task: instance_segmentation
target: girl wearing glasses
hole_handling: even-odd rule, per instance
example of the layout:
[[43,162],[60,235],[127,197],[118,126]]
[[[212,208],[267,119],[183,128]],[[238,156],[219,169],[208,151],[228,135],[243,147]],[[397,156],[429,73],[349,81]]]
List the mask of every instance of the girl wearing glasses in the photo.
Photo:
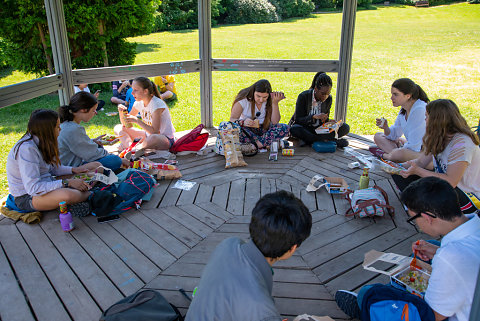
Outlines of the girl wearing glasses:
[[[461,114],[457,106],[453,101],[446,99],[439,99],[426,104],[426,131],[423,140],[423,155],[416,159],[403,164],[408,170],[401,172],[401,176],[393,175],[394,180],[401,191],[412,181],[420,177],[435,176],[448,181],[456,190],[463,213],[471,213],[480,208],[480,157],[479,138],[471,129]],[[426,169],[433,161],[434,171]]]
[[92,93],[81,91],[71,97],[69,105],[61,106],[58,111],[61,123],[61,131],[58,138],[58,144],[61,164],[68,166],[79,166],[88,162],[98,161],[105,167],[115,170],[120,168],[122,164],[128,168],[129,162],[120,158],[116,155],[110,154],[103,147],[100,141],[105,135],[92,139],[87,135],[85,129],[81,124],[82,122],[87,123],[97,114],[96,110],[98,105],[97,99]]
[[[277,141],[288,135],[289,129],[289,125],[279,123],[281,118],[279,107],[279,102],[286,97],[282,92],[272,92],[272,88],[270,82],[265,79],[261,79],[250,86],[241,90],[236,96],[231,109],[230,121],[237,121],[255,142],[258,148],[261,149],[270,146],[273,141]],[[246,144],[250,143],[250,141],[242,130],[239,137],[241,143]],[[252,144],[251,148],[256,149]],[[244,144],[241,149],[245,148]]]
[[396,162],[403,162],[414,159],[421,156],[422,138],[425,132],[425,106],[429,101],[428,97],[421,87],[410,79],[406,78],[402,78],[394,81],[391,87],[391,99],[394,107],[401,107],[400,111],[393,125],[388,127],[388,122],[384,117],[376,119],[376,125],[384,131],[376,133],[374,137],[374,141],[376,145],[369,148],[370,152],[376,156]]
[[300,93],[297,99],[295,112],[290,121],[291,129],[290,128],[291,135],[302,140],[305,144],[310,145],[318,141],[336,141],[338,147],[344,147],[348,146],[348,141],[339,137],[349,134],[349,126],[343,123],[338,130],[337,134],[340,139],[335,139],[335,132],[323,134],[316,134],[315,129],[326,123],[334,121],[330,117],[330,111],[332,104],[332,98],[331,94],[332,84],[332,79],[324,72],[318,72],[313,79],[310,89]]

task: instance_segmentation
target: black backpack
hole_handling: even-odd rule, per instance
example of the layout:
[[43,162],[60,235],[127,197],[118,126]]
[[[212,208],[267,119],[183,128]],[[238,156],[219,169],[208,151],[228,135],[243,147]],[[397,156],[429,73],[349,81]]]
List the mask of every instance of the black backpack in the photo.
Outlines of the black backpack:
[[99,321],[129,321],[133,320],[138,321],[183,321],[184,319],[176,307],[168,302],[159,292],[152,290],[142,290],[117,302],[107,309],[102,315]]

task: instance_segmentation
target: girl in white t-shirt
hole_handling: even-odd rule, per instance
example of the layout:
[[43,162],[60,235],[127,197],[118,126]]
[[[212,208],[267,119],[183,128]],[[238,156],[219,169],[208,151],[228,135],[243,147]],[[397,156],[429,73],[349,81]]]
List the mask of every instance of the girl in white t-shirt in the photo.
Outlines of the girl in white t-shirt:
[[[446,180],[456,189],[463,213],[471,213],[480,208],[480,157],[479,138],[471,129],[461,114],[457,106],[453,101],[446,99],[438,99],[426,105],[426,132],[422,142],[425,154],[415,160],[403,164],[408,170],[401,172],[402,178],[394,174],[394,181],[401,190],[411,181],[420,177],[435,176]],[[433,161],[434,172],[425,168]]]
[[[260,149],[271,145],[273,141],[279,140],[288,135],[289,129],[288,125],[279,123],[281,117],[278,103],[286,97],[282,92],[272,92],[271,84],[265,79],[261,79],[249,87],[242,89],[237,95],[233,103],[231,111],[230,121],[238,122],[243,128],[252,138]],[[251,143],[250,139],[246,136],[242,129],[239,139],[241,143]]]
[[[125,106],[119,105],[118,109],[122,123],[115,126],[114,130],[117,136],[121,136],[121,148],[127,148],[137,136],[141,139],[136,149],[144,149],[167,150],[174,144],[174,128],[168,107],[160,97],[157,86],[151,80],[146,77],[136,77],[132,83],[132,94],[135,98],[135,102],[131,110],[126,116],[125,122],[130,123],[136,123],[141,129],[133,127],[127,128],[123,122],[122,117],[123,110],[127,110]],[[142,119],[135,117],[139,112]]]
[[369,150],[376,156],[389,160],[397,162],[403,162],[417,158],[421,155],[422,139],[425,132],[425,107],[429,100],[423,89],[409,78],[402,78],[394,81],[391,87],[391,99],[394,107],[401,107],[400,111],[393,125],[389,127],[387,119],[381,118],[376,118],[376,125],[384,131],[376,133],[374,137],[375,146],[370,147]]

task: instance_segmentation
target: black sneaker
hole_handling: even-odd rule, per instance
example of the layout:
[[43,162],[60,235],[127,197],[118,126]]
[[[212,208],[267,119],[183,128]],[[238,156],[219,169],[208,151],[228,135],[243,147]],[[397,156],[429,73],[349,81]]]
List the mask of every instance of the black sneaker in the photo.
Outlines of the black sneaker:
[[70,205],[69,206],[69,210],[73,216],[82,217],[87,216],[91,214],[91,210],[89,202],[85,201],[83,202],[78,203]]
[[337,146],[339,148],[343,148],[348,146],[349,145],[349,141],[347,139],[341,138],[336,140]]
[[357,295],[356,293],[344,290],[338,290],[335,295],[335,300],[339,308],[346,314],[352,318],[359,319],[361,315],[361,311],[358,305],[357,299]]

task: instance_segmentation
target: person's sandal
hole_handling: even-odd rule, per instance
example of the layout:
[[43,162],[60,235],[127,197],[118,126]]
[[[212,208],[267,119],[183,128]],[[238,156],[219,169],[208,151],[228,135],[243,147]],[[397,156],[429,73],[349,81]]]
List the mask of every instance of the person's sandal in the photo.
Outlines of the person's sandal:
[[383,158],[383,156],[385,153],[383,150],[375,146],[371,146],[370,148],[369,146],[369,151],[375,156],[381,158]]

